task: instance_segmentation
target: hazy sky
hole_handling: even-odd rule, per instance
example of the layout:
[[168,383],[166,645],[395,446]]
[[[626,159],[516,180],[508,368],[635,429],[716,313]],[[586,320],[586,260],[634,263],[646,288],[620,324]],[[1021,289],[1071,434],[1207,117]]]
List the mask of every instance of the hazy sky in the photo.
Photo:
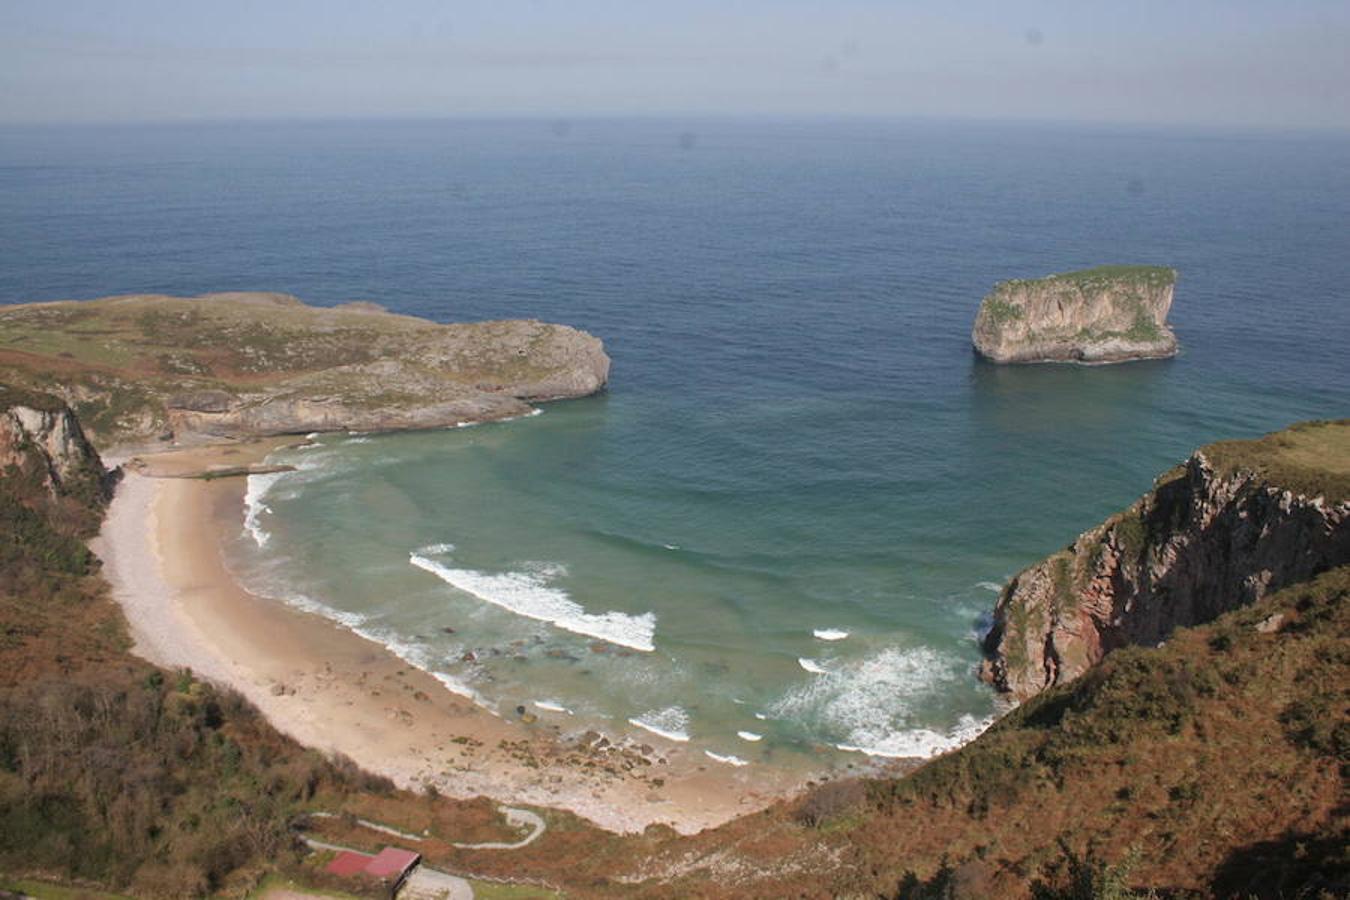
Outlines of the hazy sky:
[[1350,4],[1344,0],[950,0],[942,3],[869,0],[673,0],[488,0],[481,2],[313,0],[0,0],[0,122],[209,118],[493,115],[764,114],[905,115],[1350,128]]

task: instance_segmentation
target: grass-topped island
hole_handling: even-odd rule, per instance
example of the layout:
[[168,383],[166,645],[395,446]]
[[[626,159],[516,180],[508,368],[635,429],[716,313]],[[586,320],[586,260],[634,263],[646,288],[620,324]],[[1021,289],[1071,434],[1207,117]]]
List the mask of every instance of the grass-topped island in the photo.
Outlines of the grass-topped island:
[[1072,362],[1110,363],[1175,356],[1179,343],[1166,321],[1173,297],[1176,272],[1168,267],[1108,265],[1033,279],[1019,279],[1000,282],[982,302],[972,331],[972,343],[979,354],[996,363]]

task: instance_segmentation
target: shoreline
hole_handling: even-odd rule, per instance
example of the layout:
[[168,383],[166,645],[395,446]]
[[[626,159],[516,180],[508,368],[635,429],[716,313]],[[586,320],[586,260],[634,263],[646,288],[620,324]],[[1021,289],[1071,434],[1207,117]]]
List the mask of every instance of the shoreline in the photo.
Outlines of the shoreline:
[[[295,440],[278,438],[242,444],[213,445],[145,454],[128,461],[94,548],[127,619],[135,654],[167,668],[185,668],[242,693],[277,728],[307,746],[347,756],[367,770],[392,778],[398,786],[416,790],[431,786],[444,795],[464,799],[483,795],[500,802],[566,809],[607,830],[632,833],[664,823],[687,835],[763,808],[804,789],[810,773],[720,765],[677,743],[654,736],[645,743],[591,732],[570,737],[544,716],[532,724],[501,718],[446,687],[431,674],[411,666],[387,648],[321,616],[248,591],[228,571],[221,551],[225,540],[242,528],[246,480],[238,469],[262,463],[268,453]],[[227,467],[236,474],[203,480],[191,474]]]

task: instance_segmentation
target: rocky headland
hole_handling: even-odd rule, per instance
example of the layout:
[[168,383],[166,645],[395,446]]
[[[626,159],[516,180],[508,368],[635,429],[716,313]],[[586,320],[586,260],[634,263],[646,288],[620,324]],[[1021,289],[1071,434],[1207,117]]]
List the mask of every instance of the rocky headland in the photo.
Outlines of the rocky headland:
[[973,347],[984,357],[996,363],[1072,362],[1100,364],[1169,357],[1178,353],[1178,343],[1166,320],[1173,298],[1176,272],[1169,268],[1149,266],[1104,266],[1037,279],[1001,281],[982,302],[972,332]]
[[983,678],[1021,700],[1079,676],[1114,649],[1128,645],[1157,645],[1178,628],[1205,623],[1273,592],[1350,562],[1350,420],[1299,424],[1258,440],[1221,442],[1201,448],[1184,463],[1158,478],[1155,488],[1127,509],[1079,536],[1070,546],[1018,574],[1004,588],[996,605],[994,625],[986,640]]
[[95,442],[103,446],[173,440],[186,443],[308,432],[419,429],[514,417],[531,411],[531,402],[587,396],[606,386],[610,362],[599,339],[570,327],[527,320],[442,324],[387,312],[372,303],[354,303],[330,308],[312,307],[289,295],[265,293],[222,293],[190,298],[144,295],[0,307],[0,381],[57,395],[72,406]]

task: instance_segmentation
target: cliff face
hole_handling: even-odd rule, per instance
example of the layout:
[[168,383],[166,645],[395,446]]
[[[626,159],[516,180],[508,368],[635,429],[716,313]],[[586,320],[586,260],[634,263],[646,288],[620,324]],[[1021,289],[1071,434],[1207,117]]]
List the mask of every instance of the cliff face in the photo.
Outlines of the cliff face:
[[271,294],[219,294],[193,298],[146,296],[0,307],[0,378],[58,395],[72,405],[94,437],[102,443],[139,442],[168,437],[183,440],[321,431],[431,428],[529,413],[531,402],[589,395],[606,386],[610,362],[599,339],[570,327],[527,320],[444,325],[386,312],[370,303],[332,308],[309,307],[291,296]]
[[0,384],[0,474],[12,473],[34,479],[51,495],[78,495],[86,501],[101,502],[108,498],[108,478],[98,454],[86,438],[78,421],[69,408],[53,397],[14,390]]
[[1178,349],[1177,340],[1165,321],[1172,303],[1176,272],[1167,268],[1131,266],[1107,266],[1035,279],[1002,282],[983,300],[972,331],[973,346],[983,356],[998,363],[1063,362],[1104,363],[1174,356]]
[[1066,549],[1018,574],[1005,586],[995,608],[995,625],[986,639],[983,678],[1023,700],[1048,687],[1075,678],[1116,647],[1134,644],[1155,645],[1177,628],[1202,623],[1350,560],[1350,421],[1304,425],[1255,441],[1218,444],[1201,449],[1134,505],[1081,536]]

